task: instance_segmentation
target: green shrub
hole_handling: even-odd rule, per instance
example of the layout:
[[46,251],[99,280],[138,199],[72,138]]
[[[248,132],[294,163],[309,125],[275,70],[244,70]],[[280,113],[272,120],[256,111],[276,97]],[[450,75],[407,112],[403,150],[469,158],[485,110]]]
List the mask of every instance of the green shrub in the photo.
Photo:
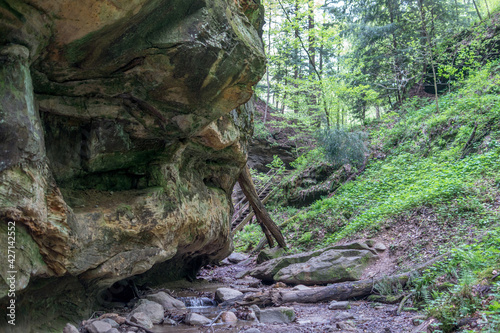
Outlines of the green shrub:
[[324,130],[319,135],[318,140],[325,152],[325,155],[330,162],[339,167],[345,164],[361,165],[364,160],[364,156],[367,150],[364,144],[363,140],[366,139],[366,134],[359,132],[350,132],[341,128]]

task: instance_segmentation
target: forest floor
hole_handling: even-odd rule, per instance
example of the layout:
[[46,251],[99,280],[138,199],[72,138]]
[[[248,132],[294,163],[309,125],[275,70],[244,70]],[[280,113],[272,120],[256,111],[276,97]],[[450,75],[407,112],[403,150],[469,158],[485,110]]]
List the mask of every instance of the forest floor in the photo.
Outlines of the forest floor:
[[[214,332],[244,332],[254,328],[266,333],[317,332],[364,332],[383,333],[410,332],[414,329],[413,318],[418,317],[419,313],[404,311],[396,315],[398,305],[385,304],[363,300],[350,301],[350,308],[341,310],[329,310],[326,302],[311,304],[292,303],[283,305],[294,309],[297,317],[294,323],[277,325],[250,323],[233,327],[227,326],[214,328]],[[240,263],[224,266],[216,266],[206,267],[200,271],[199,278],[211,283],[215,283],[236,289],[243,290],[250,288],[256,288],[263,291],[272,288],[276,289],[277,285],[264,285],[257,279],[251,277],[237,278],[238,274],[256,266],[255,261],[252,257]],[[280,288],[294,288],[281,284]],[[199,332],[204,332],[202,327]]]

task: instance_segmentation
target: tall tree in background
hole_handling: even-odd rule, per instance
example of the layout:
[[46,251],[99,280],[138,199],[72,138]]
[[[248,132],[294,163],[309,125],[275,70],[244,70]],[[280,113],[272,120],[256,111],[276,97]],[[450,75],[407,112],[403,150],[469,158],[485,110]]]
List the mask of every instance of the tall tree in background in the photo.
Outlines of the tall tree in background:
[[345,126],[353,122],[365,122],[368,117],[380,117],[384,110],[400,107],[407,96],[410,88],[416,84],[437,93],[440,69],[437,47],[446,36],[456,34],[470,23],[475,13],[477,2],[450,0],[262,0],[268,9],[265,39],[269,62],[266,78],[258,88],[265,91],[267,104],[272,100],[288,120],[288,125],[303,133],[307,132],[312,136],[318,127]]

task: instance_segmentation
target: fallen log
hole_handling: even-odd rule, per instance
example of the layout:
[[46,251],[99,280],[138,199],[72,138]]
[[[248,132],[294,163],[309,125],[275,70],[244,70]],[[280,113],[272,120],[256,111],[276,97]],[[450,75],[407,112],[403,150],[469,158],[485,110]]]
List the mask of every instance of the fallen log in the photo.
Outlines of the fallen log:
[[270,246],[273,247],[273,236],[281,248],[286,248],[286,243],[281,231],[269,215],[265,207],[259,198],[252,180],[248,166],[245,166],[238,178],[238,181],[243,192],[249,201]]
[[254,293],[246,295],[241,302],[237,302],[240,305],[260,304],[265,305],[271,304],[279,306],[286,303],[313,303],[330,301],[334,300],[338,301],[342,301],[354,298],[362,298],[374,293],[376,290],[376,284],[381,283],[396,285],[404,287],[411,278],[420,274],[426,269],[442,259],[447,255],[442,255],[427,262],[408,272],[382,278],[349,282],[338,283],[322,287],[318,287],[297,291],[278,289],[273,289],[262,292]]

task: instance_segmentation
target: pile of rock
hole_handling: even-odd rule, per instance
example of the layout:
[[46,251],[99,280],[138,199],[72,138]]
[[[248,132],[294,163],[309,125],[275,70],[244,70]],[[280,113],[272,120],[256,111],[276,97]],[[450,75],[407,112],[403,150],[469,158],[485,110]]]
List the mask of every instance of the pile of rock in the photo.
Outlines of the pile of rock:
[[[96,319],[87,320],[82,323],[83,332],[94,333],[149,333],[154,324],[175,325],[178,323],[170,319],[173,314],[185,316],[187,312],[185,304],[164,292],[157,293],[148,295],[143,299],[139,300],[132,311],[126,316],[122,316],[112,313],[107,313]],[[72,325],[68,323],[63,332],[66,333],[75,333],[80,332]]]
[[[190,312],[182,301],[178,300],[164,292],[158,292],[146,296],[138,301],[131,312],[126,315],[121,315],[114,313],[107,313],[97,318],[82,322],[80,330],[70,324],[65,327],[63,333],[150,333],[154,325],[177,325],[182,322],[186,324],[195,326],[210,325],[215,323],[234,324],[241,320],[252,323],[273,324],[286,324],[295,321],[296,317],[295,310],[290,307],[281,307],[262,309],[256,305],[220,312],[215,319],[210,319],[198,313]],[[233,304],[244,296],[242,292],[229,288],[219,288],[215,293],[214,300],[220,304]]]

